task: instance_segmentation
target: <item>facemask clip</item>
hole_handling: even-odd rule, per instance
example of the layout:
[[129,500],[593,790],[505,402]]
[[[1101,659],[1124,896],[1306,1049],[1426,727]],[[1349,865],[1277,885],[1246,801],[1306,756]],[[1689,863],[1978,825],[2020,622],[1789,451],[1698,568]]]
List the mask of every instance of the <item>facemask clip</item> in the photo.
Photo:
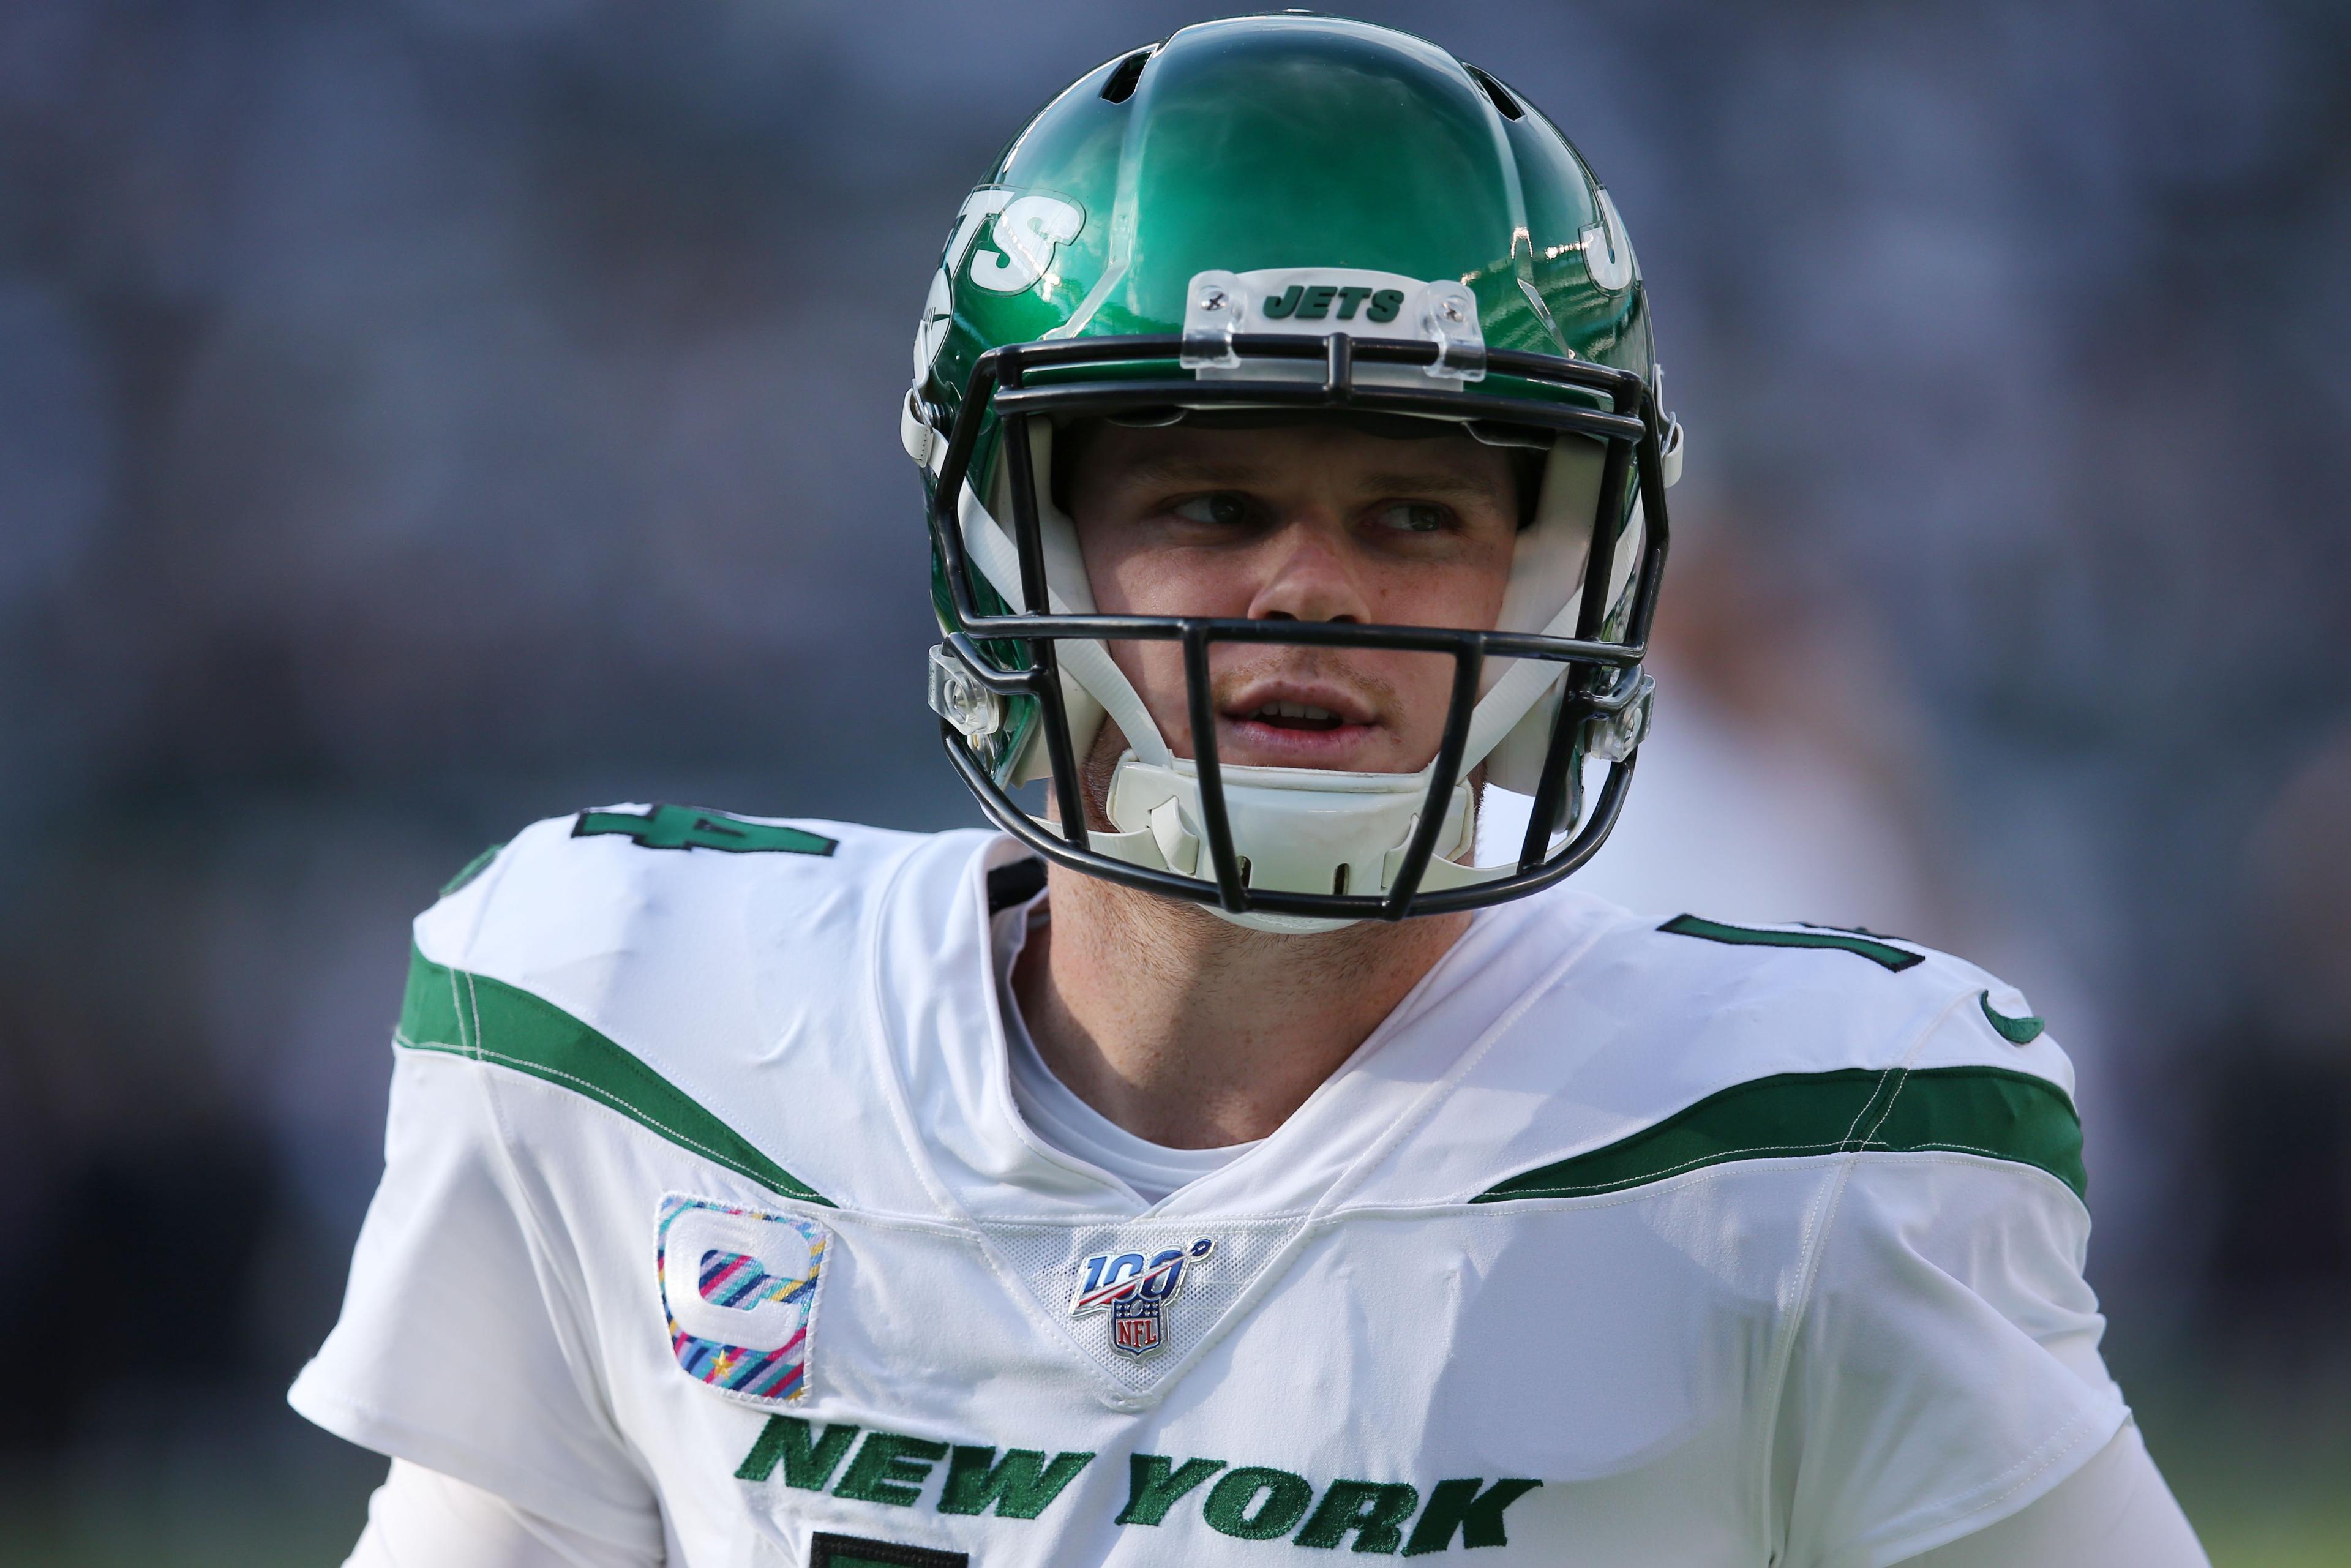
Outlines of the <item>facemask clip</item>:
[[1422,298],[1421,324],[1423,335],[1435,342],[1439,352],[1436,361],[1425,369],[1430,378],[1469,382],[1482,380],[1486,372],[1487,356],[1476,298],[1465,285],[1441,279],[1427,285]]
[[931,709],[967,737],[975,739],[997,733],[1002,726],[1006,707],[998,696],[985,687],[944,643],[930,648],[928,663],[928,700]]
[[1585,751],[1590,758],[1619,763],[1630,758],[1647,734],[1652,717],[1655,681],[1646,671],[1637,673],[1631,697],[1618,709],[1596,714],[1585,723]]
[[1189,370],[1238,368],[1241,360],[1232,341],[1248,316],[1247,296],[1241,278],[1232,272],[1212,269],[1195,274],[1188,289],[1179,357],[1181,366]]

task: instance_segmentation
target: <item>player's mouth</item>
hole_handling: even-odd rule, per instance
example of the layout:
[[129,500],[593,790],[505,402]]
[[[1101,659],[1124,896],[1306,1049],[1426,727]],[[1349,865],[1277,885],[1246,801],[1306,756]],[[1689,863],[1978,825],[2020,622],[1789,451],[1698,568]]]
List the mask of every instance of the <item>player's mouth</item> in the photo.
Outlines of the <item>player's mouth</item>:
[[1277,727],[1322,731],[1335,729],[1343,722],[1335,712],[1312,705],[1287,702],[1267,702],[1252,715],[1246,716],[1251,722],[1271,725]]
[[1220,704],[1219,748],[1224,760],[1238,765],[1345,768],[1361,765],[1363,754],[1382,730],[1374,707],[1361,697],[1329,683],[1252,683]]

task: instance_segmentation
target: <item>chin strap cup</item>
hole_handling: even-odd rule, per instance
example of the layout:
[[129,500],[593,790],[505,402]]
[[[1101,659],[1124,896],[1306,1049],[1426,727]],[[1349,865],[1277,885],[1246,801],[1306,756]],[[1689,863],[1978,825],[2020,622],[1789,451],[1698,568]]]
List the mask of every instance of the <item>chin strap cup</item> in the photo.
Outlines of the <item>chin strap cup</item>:
[[[1248,886],[1255,890],[1381,896],[1392,890],[1427,796],[1428,774],[1349,773],[1317,769],[1226,766],[1222,770],[1227,817]],[[1165,766],[1143,763],[1130,751],[1119,758],[1106,802],[1115,831],[1091,833],[1094,851],[1136,865],[1207,879],[1213,874],[1199,820],[1199,781],[1188,758]],[[1509,867],[1481,868],[1468,863],[1476,843],[1476,791],[1466,780],[1453,790],[1443,833],[1420,884],[1429,892],[1466,886],[1509,872]],[[1261,914],[1235,915],[1214,909],[1234,923],[1258,929],[1291,932],[1334,929],[1351,921]],[[1389,846],[1366,856],[1364,844]]]

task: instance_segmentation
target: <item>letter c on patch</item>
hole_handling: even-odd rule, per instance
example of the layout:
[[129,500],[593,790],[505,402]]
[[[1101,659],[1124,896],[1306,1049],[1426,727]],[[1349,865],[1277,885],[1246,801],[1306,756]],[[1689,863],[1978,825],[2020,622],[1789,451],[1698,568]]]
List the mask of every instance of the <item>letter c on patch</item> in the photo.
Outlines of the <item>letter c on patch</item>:
[[698,1280],[703,1260],[713,1251],[747,1255],[768,1273],[786,1280],[806,1276],[810,1261],[804,1242],[794,1256],[784,1256],[781,1243],[797,1239],[788,1227],[709,1207],[695,1207],[681,1210],[669,1223],[664,1246],[662,1287],[668,1311],[680,1330],[715,1343],[763,1353],[782,1349],[808,1321],[806,1306],[768,1299],[748,1308],[726,1306],[703,1298]]

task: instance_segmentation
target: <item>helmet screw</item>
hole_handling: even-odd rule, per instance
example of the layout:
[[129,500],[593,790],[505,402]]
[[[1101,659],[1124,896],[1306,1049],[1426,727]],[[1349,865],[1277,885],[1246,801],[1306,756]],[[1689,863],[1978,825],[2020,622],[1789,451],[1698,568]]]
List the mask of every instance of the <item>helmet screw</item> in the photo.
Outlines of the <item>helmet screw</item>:
[[1439,301],[1439,312],[1447,321],[1459,322],[1463,318],[1463,313],[1458,301],[1448,298]]
[[1218,288],[1212,287],[1204,291],[1199,301],[1200,308],[1207,311],[1221,310],[1226,305],[1228,298],[1225,291]]

